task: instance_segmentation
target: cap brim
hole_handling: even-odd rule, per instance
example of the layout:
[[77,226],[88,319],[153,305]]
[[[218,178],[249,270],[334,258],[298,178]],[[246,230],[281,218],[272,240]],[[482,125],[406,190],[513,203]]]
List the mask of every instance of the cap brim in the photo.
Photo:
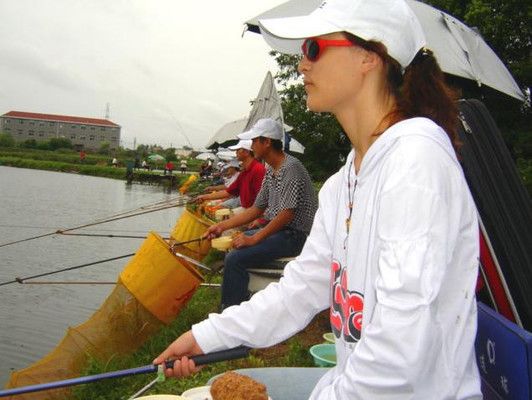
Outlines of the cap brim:
[[261,136],[251,129],[252,130],[249,130],[237,135],[238,138],[242,140],[247,140],[252,139]]
[[301,54],[301,49],[304,39],[341,31],[338,27],[320,18],[314,14],[294,17],[267,19],[259,20],[258,24],[262,35],[269,46],[282,53],[289,54]]

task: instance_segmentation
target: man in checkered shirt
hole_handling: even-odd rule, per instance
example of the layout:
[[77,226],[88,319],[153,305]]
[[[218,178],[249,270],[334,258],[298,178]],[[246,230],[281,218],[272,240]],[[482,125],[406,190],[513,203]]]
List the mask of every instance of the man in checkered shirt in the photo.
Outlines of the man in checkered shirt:
[[238,214],[209,228],[205,235],[210,238],[220,236],[223,231],[250,223],[250,229],[232,240],[234,249],[225,257],[222,290],[222,308],[239,304],[248,298],[247,286],[249,281],[248,268],[266,267],[269,262],[279,258],[298,256],[310,231],[317,206],[317,199],[308,173],[299,160],[283,151],[282,139],[284,135],[282,124],[272,119],[266,118],[260,120],[248,131],[238,135],[239,139],[251,139],[253,151],[256,157],[265,161],[268,165],[265,178],[253,206]]

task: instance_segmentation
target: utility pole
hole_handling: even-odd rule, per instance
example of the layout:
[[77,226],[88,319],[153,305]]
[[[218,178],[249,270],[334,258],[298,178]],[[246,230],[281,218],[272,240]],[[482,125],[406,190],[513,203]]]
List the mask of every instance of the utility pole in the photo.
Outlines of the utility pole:
[[105,119],[108,120],[109,120],[110,116],[110,104],[109,102],[107,103],[106,104]]

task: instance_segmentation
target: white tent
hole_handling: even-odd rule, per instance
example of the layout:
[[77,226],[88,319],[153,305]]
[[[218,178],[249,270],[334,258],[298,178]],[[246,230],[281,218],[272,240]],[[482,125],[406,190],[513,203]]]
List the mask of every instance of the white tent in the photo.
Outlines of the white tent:
[[216,154],[219,159],[223,161],[230,161],[236,158],[236,152],[232,150],[226,149],[219,149],[219,150]]
[[226,142],[232,141],[231,145],[236,144],[238,140],[237,135],[243,132],[247,122],[247,117],[241,119],[229,122],[222,126],[207,143],[205,147],[209,148],[217,143],[218,145],[227,144]]
[[211,159],[215,161],[217,157],[213,154],[209,152],[206,152],[198,154],[195,158],[200,160],[204,160]]
[[[236,144],[238,140],[237,135],[251,128],[258,119],[269,117],[281,122],[283,125],[285,133],[293,129],[288,125],[284,124],[280,99],[276,90],[272,74],[268,71],[257,96],[253,101],[253,105],[248,117],[229,122],[221,127],[208,142],[206,146],[208,148],[216,146],[224,146]],[[304,153],[305,147],[292,137],[290,137],[289,146],[289,150],[293,152]]]

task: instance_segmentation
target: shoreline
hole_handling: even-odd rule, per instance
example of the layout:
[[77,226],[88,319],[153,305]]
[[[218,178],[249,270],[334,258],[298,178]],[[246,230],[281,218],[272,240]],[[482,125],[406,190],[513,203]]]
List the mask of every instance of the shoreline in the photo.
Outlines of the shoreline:
[[137,169],[133,169],[132,178],[128,180],[127,173],[127,168],[121,167],[106,166],[94,164],[72,163],[57,161],[27,159],[19,157],[4,156],[0,156],[0,166],[7,166],[17,168],[22,168],[61,172],[108,178],[126,181],[130,180],[132,183],[149,184],[154,184],[164,186],[179,187],[192,173],[181,174],[175,171],[172,175],[164,175],[162,170],[148,171]]

